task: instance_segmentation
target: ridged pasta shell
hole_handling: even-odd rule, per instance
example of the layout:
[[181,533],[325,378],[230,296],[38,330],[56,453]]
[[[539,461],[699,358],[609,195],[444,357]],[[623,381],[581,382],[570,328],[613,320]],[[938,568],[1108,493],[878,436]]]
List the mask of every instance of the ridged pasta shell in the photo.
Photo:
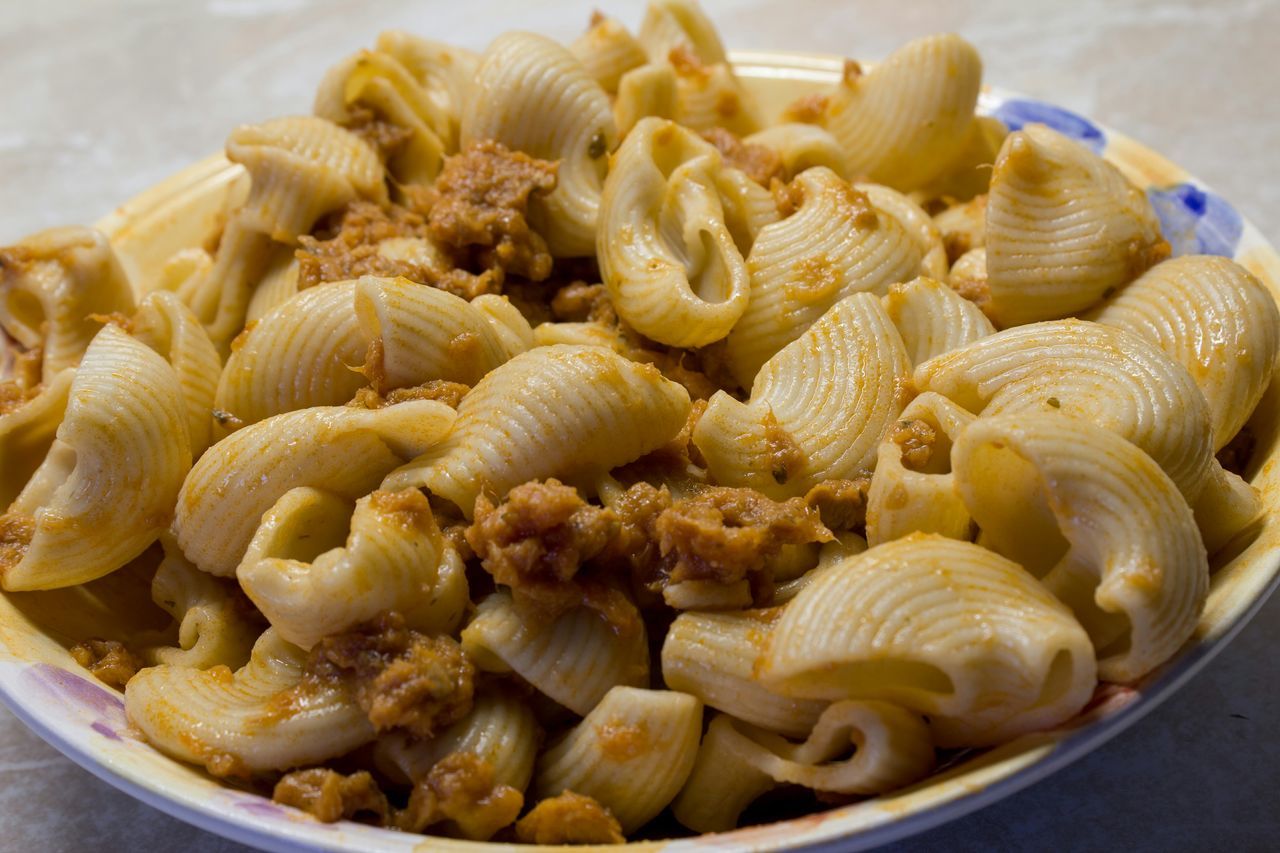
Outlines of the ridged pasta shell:
[[284,640],[308,650],[325,636],[341,633],[391,610],[403,615],[410,627],[433,634],[450,631],[458,625],[467,606],[466,589],[443,609],[432,606],[439,597],[446,546],[426,498],[415,490],[400,493],[377,491],[354,502],[322,489],[299,487],[286,492],[264,515],[235,573],[240,585]]
[[913,380],[918,391],[937,391],[975,414],[992,415],[1056,411],[1115,431],[1152,456],[1190,501],[1199,495],[1210,474],[1213,450],[1207,405],[1187,371],[1139,335],[1087,321],[1061,319],[1009,329],[932,359],[916,368]]
[[914,239],[921,252],[920,275],[937,279],[945,277],[948,271],[947,255],[941,232],[933,218],[912,198],[890,187],[874,183],[854,182],[854,189],[865,193],[874,207],[894,217]]
[[677,84],[674,69],[667,63],[651,63],[630,70],[621,77],[613,106],[615,120],[619,137],[625,139],[642,119],[649,117],[664,119],[675,119],[677,112]]
[[803,201],[794,214],[762,229],[749,253],[750,295],[747,308],[729,336],[726,353],[733,376],[747,389],[762,365],[801,334],[839,300],[862,291],[883,295],[891,284],[919,276],[922,253],[915,237],[891,214],[875,207],[865,193],[856,190],[828,169],[818,167],[803,173],[793,182],[803,188]]
[[[691,438],[704,457],[715,480],[723,485],[749,486],[777,499],[801,495],[822,480],[853,478],[874,467],[877,446],[907,400],[910,364],[901,339],[877,297],[864,292],[841,300],[799,337],[766,363],[755,379],[748,402],[742,403],[722,391],[712,397]],[[776,458],[779,438],[798,449],[801,462],[795,470],[779,469]]]
[[406,133],[407,137],[387,161],[387,171],[400,183],[427,184],[439,174],[446,153],[445,142],[451,132],[449,118],[407,69],[391,55],[380,51],[363,50],[332,67],[322,79],[313,108],[315,115],[343,126],[351,125],[358,111],[369,111],[376,118]]
[[1191,511],[1172,482],[1151,458],[1112,432],[1057,415],[1027,414],[977,420],[962,433],[952,453],[958,489],[988,543],[1007,555],[1039,551],[1041,564],[1053,561],[1043,583],[1074,610],[1097,647],[1099,676],[1110,681],[1133,681],[1170,657],[1192,634],[1205,604],[1209,578],[1206,554]]
[[904,284],[893,284],[883,299],[885,310],[901,335],[911,363],[916,366],[939,355],[962,347],[995,333],[993,325],[974,303],[961,297],[948,286],[930,278],[920,277]]
[[247,426],[285,412],[317,406],[340,405],[351,399],[369,380],[356,370],[365,360],[368,343],[360,328],[357,313],[353,308],[356,286],[353,281],[321,285],[302,291],[255,323],[239,340],[222,371],[216,394],[216,407]]
[[249,196],[236,215],[243,225],[285,243],[294,242],[299,235],[307,233],[319,217],[361,197],[383,204],[388,201],[382,165],[373,149],[359,137],[328,120],[307,116],[273,119],[258,125],[241,126],[232,132],[226,145],[227,158],[246,167],[251,179]]
[[719,151],[684,127],[650,117],[636,125],[614,157],[613,168],[605,186],[596,250],[602,276],[619,316],[639,332],[666,345],[688,347],[705,345],[725,337],[746,309],[750,285],[745,260],[731,230],[722,187],[723,164]]
[[456,413],[443,403],[419,400],[371,410],[341,407],[317,407],[276,415],[233,433],[210,448],[191,470],[178,495],[173,529],[183,553],[200,569],[221,576],[233,576],[264,513],[291,488],[315,485],[353,500],[372,491],[389,470],[431,447],[451,429]]
[[526,789],[532,777],[540,736],[539,726],[527,702],[499,686],[478,689],[471,712],[431,739],[415,740],[398,732],[389,732],[377,739],[374,755],[378,768],[399,782],[408,783],[424,778],[437,762],[456,752],[469,752],[492,765],[495,783],[512,787],[522,792]]
[[638,35],[638,40],[653,61],[664,61],[672,50],[684,45],[704,64],[722,63],[727,61],[727,55],[714,25],[695,0],[651,0],[648,4]]
[[678,794],[693,766],[701,733],[702,703],[692,696],[672,690],[649,690],[620,686],[612,689],[585,719],[541,755],[533,785],[534,795],[540,800],[569,791],[588,796],[605,806],[617,819],[624,833],[631,833],[657,815]]
[[65,413],[48,454],[12,504],[6,518],[26,520],[26,530],[0,547],[0,585],[7,590],[51,589],[82,583],[116,571],[145,550],[167,526],[178,491],[192,463],[185,402],[177,375],[164,359],[114,326],[106,326],[94,337],[71,381]]
[[18,496],[50,452],[66,410],[75,370],[68,367],[41,388],[38,395],[19,407],[0,415],[0,507],[8,508]]
[[1128,182],[1116,168],[1080,144],[1043,125],[1031,124],[1005,138],[989,186],[985,243],[992,315],[1002,327],[1063,317],[1086,309],[1166,256],[1170,248],[1160,235],[1158,219],[1144,193]]
[[464,105],[472,98],[475,71],[480,61],[479,55],[467,49],[427,39],[401,31],[383,31],[376,40],[376,49],[392,56],[411,73],[437,107],[438,113],[448,119],[448,133],[440,135],[448,153],[458,151],[461,117]]
[[544,625],[521,617],[508,592],[498,591],[481,601],[475,616],[461,634],[462,647],[482,671],[516,673],[538,691],[580,715],[589,713],[617,685],[641,686],[649,683],[649,655],[644,629],[620,633],[597,612],[581,606]]
[[824,571],[787,606],[774,631],[761,675],[765,683],[791,695],[832,700],[863,699],[887,701],[928,714],[939,746],[976,746],[997,743],[1025,732],[1051,727],[1071,718],[1089,700],[1096,682],[1093,646],[1071,611],[1017,564],[977,545],[933,535],[915,534],[870,549]]
[[530,199],[530,219],[555,256],[574,257],[593,254],[602,187],[608,164],[606,154],[615,148],[618,140],[608,95],[569,51],[546,37],[513,31],[497,38],[486,51],[475,74],[475,90],[462,117],[461,145],[480,140],[493,140],[537,158],[559,161],[557,186],[550,194]]
[[344,688],[302,681],[306,653],[284,641],[270,628],[257,640],[249,663],[234,673],[222,666],[207,670],[165,665],[142,670],[129,681],[125,693],[125,709],[130,721],[142,730],[150,744],[178,760],[201,765],[221,775],[245,775],[315,764],[349,751],[373,739],[375,733],[363,711]]
[[486,491],[500,497],[524,481],[554,477],[583,484],[666,443],[684,427],[691,404],[685,388],[664,378],[652,365],[634,363],[602,347],[558,345],[536,348],[493,370],[461,401],[456,425],[444,443],[387,476],[383,488],[422,487],[452,502],[470,519],[477,496]]
[[899,416],[899,423],[921,420],[934,430],[936,436],[927,464],[920,470],[907,467],[903,461],[903,448],[895,441],[884,441],[879,445],[874,473],[867,496],[866,519],[867,542],[872,546],[903,537],[914,532],[933,533],[959,540],[971,540],[969,513],[956,488],[949,457],[954,442],[974,419],[973,415],[936,393],[924,392],[911,401]]
[[569,50],[607,93],[613,94],[617,92],[619,82],[624,74],[648,61],[647,55],[636,38],[618,21],[611,17],[601,15],[594,19],[588,30],[569,45]]
[[92,228],[66,227],[44,230],[0,250],[0,328],[28,350],[43,347],[41,367],[42,381],[48,383],[63,369],[76,366],[103,323],[92,315],[131,314],[134,309],[134,292],[106,237]]
[[1270,382],[1280,348],[1280,315],[1274,297],[1252,273],[1228,258],[1204,255],[1174,258],[1158,264],[1122,290],[1120,294],[1087,315],[1088,319],[1130,331],[1145,337],[1187,369],[1208,402],[1212,423],[1215,449],[1220,449],[1238,432],[1253,411]]
[[[886,703],[845,701],[828,706],[804,741],[798,744],[720,713],[712,721],[700,747],[692,773],[672,807],[676,819],[695,832],[721,832],[735,827],[743,810],[757,797],[782,784],[797,784],[820,792],[869,795],[888,791],[924,777],[934,766],[934,749],[928,726],[917,714]],[[851,746],[855,748],[852,757],[846,757]]]
[[186,407],[188,428],[193,458],[198,458],[213,441],[212,411],[222,368],[221,360],[215,347],[198,319],[176,294],[157,290],[147,295],[129,324],[131,334],[157,352],[170,363],[178,377]]
[[791,698],[769,690],[756,679],[757,662],[763,654],[774,620],[782,614],[780,609],[717,613],[713,612],[688,612],[679,614],[668,630],[662,647],[661,660],[663,681],[668,688],[693,695],[707,705],[767,730],[802,738],[809,733],[827,706],[826,702]]
[[246,619],[242,599],[232,594],[232,585],[202,572],[185,559],[169,534],[161,536],[164,556],[152,580],[151,595],[153,602],[178,621],[177,646],[153,646],[143,650],[148,663],[203,669],[221,665],[238,668],[248,662],[252,648],[261,631],[261,626]]
[[904,191],[915,189],[941,174],[960,155],[968,139],[982,78],[982,62],[974,46],[955,34],[925,36],[901,47],[865,74],[853,64],[827,101],[821,122],[842,144],[853,172]]

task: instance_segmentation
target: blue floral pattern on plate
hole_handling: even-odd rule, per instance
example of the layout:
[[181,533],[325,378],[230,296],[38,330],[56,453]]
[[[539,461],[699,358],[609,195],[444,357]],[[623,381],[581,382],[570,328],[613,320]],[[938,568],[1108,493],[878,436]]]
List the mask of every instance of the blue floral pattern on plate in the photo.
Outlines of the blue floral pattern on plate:
[[994,110],[993,115],[1001,121],[1012,131],[1017,130],[1030,123],[1040,123],[1084,144],[1096,153],[1101,153],[1107,143],[1103,130],[1082,116],[1057,106],[1036,100],[1011,98],[1004,101]]
[[1233,257],[1243,231],[1243,220],[1239,213],[1221,197],[1192,183],[1182,183],[1170,186],[1147,188],[1147,194],[1160,221],[1163,235],[1169,241],[1174,256],[1193,254],[1209,254]]

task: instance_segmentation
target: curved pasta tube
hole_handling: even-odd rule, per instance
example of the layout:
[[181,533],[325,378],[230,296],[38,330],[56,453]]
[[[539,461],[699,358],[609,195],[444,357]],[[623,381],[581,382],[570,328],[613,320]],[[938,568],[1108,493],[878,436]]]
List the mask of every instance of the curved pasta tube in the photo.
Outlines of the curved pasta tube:
[[654,0],[648,6],[637,38],[652,63],[673,65],[677,77],[677,102],[674,117],[683,125],[699,130],[723,127],[741,136],[758,130],[762,123],[756,102],[737,79],[713,24],[697,3],[690,0]]
[[227,158],[246,167],[250,176],[249,194],[243,205],[233,212],[220,239],[213,265],[204,271],[196,270],[175,289],[209,331],[211,339],[225,356],[230,342],[242,329],[254,288],[270,265],[278,243],[293,244],[297,237],[310,231],[319,217],[361,198],[385,205],[388,200],[383,167],[373,148],[351,132],[327,120],[310,116],[282,118],[236,129],[227,140]]
[[702,705],[695,697],[672,690],[650,690],[621,686],[612,688],[587,717],[541,755],[533,785],[536,799],[545,799],[569,791],[591,797],[610,810],[626,834],[634,831],[657,815],[680,792],[693,766],[701,733]]
[[973,415],[933,392],[925,392],[914,399],[903,411],[899,419],[900,424],[921,420],[934,432],[936,439],[931,447],[928,461],[922,469],[909,468],[904,462],[904,448],[896,441],[884,441],[879,446],[875,470],[867,496],[866,521],[867,542],[872,546],[899,538],[913,532],[935,533],[955,539],[970,540],[971,517],[957,490],[950,464],[950,453],[954,442],[974,419]]
[[1079,313],[1168,255],[1169,247],[1160,235],[1159,222],[1147,198],[1113,166],[1082,145],[1045,126],[1033,124],[1007,136],[995,164],[988,197],[985,244],[992,317],[1004,327]]
[[[748,402],[742,403],[722,391],[714,395],[693,431],[692,441],[703,455],[715,480],[721,484],[753,487],[776,499],[801,495],[825,479],[851,479],[874,467],[876,448],[907,400],[911,368],[902,340],[876,296],[857,294],[840,301],[799,337],[766,363],[755,379]],[[796,460],[779,465],[779,450],[798,449]]]
[[922,252],[916,239],[892,214],[876,207],[864,192],[856,190],[830,170],[819,167],[804,172],[792,183],[803,191],[803,201],[793,215],[763,228],[749,253],[750,293],[747,308],[727,339],[726,353],[734,378],[747,389],[764,362],[800,335],[839,300],[862,291],[883,295],[892,283],[910,280],[921,273]]
[[973,302],[990,318],[990,298],[986,266],[986,250],[984,246],[966,252],[955,260],[946,278],[948,285],[958,293]]
[[458,151],[462,109],[471,96],[474,74],[479,62],[479,55],[467,49],[423,38],[401,31],[383,31],[376,40],[376,50],[393,56],[423,88],[428,98],[435,103],[438,115],[447,119],[448,125],[447,133],[439,133],[447,152]]
[[823,571],[788,604],[774,630],[761,674],[764,683],[790,695],[831,700],[867,699],[888,701],[929,715],[937,744],[944,747],[989,745],[1064,722],[1084,707],[1096,684],[1095,656],[1090,639],[1069,609],[1017,564],[977,545],[928,534],[913,534],[878,546]]
[[866,175],[872,180],[905,191],[916,189],[941,174],[960,155],[968,139],[982,79],[982,62],[974,46],[955,34],[922,37],[901,47],[864,75],[856,63],[847,64],[845,76],[828,99],[820,122],[841,142],[853,173]]
[[200,571],[185,559],[170,536],[161,536],[165,556],[156,571],[151,587],[151,599],[178,621],[177,646],[155,646],[144,650],[148,663],[200,669],[221,665],[237,668],[248,662],[252,648],[262,629],[246,620],[226,583]]
[[246,426],[282,413],[315,406],[340,405],[350,400],[369,380],[355,369],[364,362],[369,343],[360,326],[357,313],[353,308],[357,283],[350,281],[319,286],[302,291],[254,324],[234,347],[219,380],[214,405]]
[[424,777],[438,761],[455,752],[470,752],[492,765],[495,781],[523,792],[532,778],[540,736],[539,726],[528,703],[499,687],[478,689],[471,712],[431,739],[415,740],[406,735],[394,732],[379,738],[375,746],[375,761],[383,771],[398,781],[411,783]]
[[111,325],[96,334],[70,384],[65,414],[49,452],[6,513],[5,535],[0,538],[0,586],[7,590],[51,589],[87,582],[120,568],[145,550],[167,526],[178,490],[192,463],[183,390],[173,369],[153,350]]
[[415,490],[400,492],[375,491],[352,504],[338,495],[311,487],[299,487],[286,492],[264,515],[235,574],[242,588],[284,640],[308,650],[326,636],[343,632],[390,610],[403,614],[408,625],[434,635],[457,627],[467,603],[465,593],[443,612],[436,607],[446,546],[425,496]]
[[128,324],[130,333],[164,357],[174,369],[182,389],[193,458],[198,458],[212,442],[213,419],[212,411],[222,366],[217,350],[195,314],[173,293],[157,291],[147,295]]
[[337,64],[324,75],[312,111],[318,116],[343,126],[353,125],[363,110],[405,133],[406,137],[388,159],[387,170],[398,182],[412,184],[427,184],[440,173],[446,151],[443,138],[450,136],[449,118],[407,69],[391,55],[380,51],[363,50]]
[[665,60],[672,50],[682,46],[686,47],[704,64],[724,63],[729,60],[714,25],[694,0],[650,0],[637,37],[639,42],[650,57],[655,60]]
[[974,303],[963,298],[948,286],[930,278],[920,277],[904,284],[892,285],[883,300],[886,312],[900,333],[911,363],[916,366],[934,357],[959,348],[995,333],[993,325]]
[[[762,794],[782,784],[797,784],[820,792],[869,795],[891,790],[927,776],[934,766],[934,749],[928,725],[916,714],[886,703],[846,701],[828,706],[804,742],[798,744],[720,713],[713,719],[699,749],[693,771],[672,808],[677,821],[697,832],[720,832],[735,828],[743,810]],[[852,757],[844,758],[852,745],[855,749]]]
[[948,249],[948,255],[956,258],[974,249],[985,247],[987,198],[984,193],[966,202],[954,203],[933,217],[935,223],[942,234]]
[[178,495],[173,529],[183,553],[200,569],[223,577],[233,576],[264,513],[285,493],[298,486],[316,486],[353,500],[374,490],[384,475],[406,459],[423,452],[449,432],[455,417],[453,409],[435,401],[410,401],[379,409],[317,407],[278,415],[239,430],[211,447],[192,468]]
[[603,347],[560,345],[540,347],[519,355],[486,375],[459,404],[457,425],[440,445],[387,476],[383,488],[423,487],[455,504],[470,519],[477,497],[485,490],[499,497],[528,480],[555,477],[564,481],[589,484],[607,471],[631,461],[665,444],[684,427],[691,404],[685,388],[662,377],[652,365],[634,363]]
[[208,670],[166,665],[144,669],[127,682],[124,704],[129,720],[143,731],[149,743],[175,759],[204,766],[216,776],[242,776],[314,764],[347,752],[374,739],[375,732],[361,708],[345,688],[302,678],[307,653],[286,642],[270,628],[256,641],[248,664],[234,672],[222,665]]
[[601,276],[620,317],[642,334],[667,345],[686,347],[707,345],[726,336],[747,308],[750,285],[746,263],[729,225],[720,173],[725,169],[719,151],[687,129],[666,121],[649,117],[635,127],[614,156],[614,166],[605,184],[597,242]]
[[941,232],[933,218],[912,198],[887,186],[871,183],[859,182],[853,184],[854,189],[865,193],[873,206],[895,218],[914,239],[921,252],[920,275],[937,279],[944,278],[949,270],[946,251]]
[[815,125],[791,122],[774,125],[746,136],[742,141],[747,144],[760,145],[776,151],[782,159],[785,174],[790,179],[810,168],[821,166],[830,169],[842,178],[848,179],[851,175],[846,157],[838,141],[828,131]]
[[461,633],[462,648],[482,671],[516,673],[538,691],[582,716],[591,711],[613,687],[620,685],[639,686],[649,683],[649,656],[644,630],[618,632],[597,612],[584,607],[577,608],[544,625],[527,618],[516,609],[508,592],[498,591],[481,601],[476,615]]
[[319,117],[297,116],[270,120],[258,125],[241,126],[232,132],[226,146],[227,158],[246,167],[251,177],[248,199],[235,215],[244,226],[280,242],[293,243],[299,235],[307,233],[321,216],[361,197],[384,205],[388,199],[384,179],[384,170],[375,152],[365,141],[331,121]]
[[617,92],[620,79],[629,71],[646,63],[647,55],[635,37],[616,19],[603,15],[595,15],[587,32],[569,45],[569,50],[607,93],[613,94]]
[[1280,347],[1280,315],[1274,297],[1254,275],[1228,258],[1204,255],[1173,258],[1154,266],[1114,298],[1089,314],[1088,319],[1131,331],[1148,339],[1188,370],[1208,402],[1212,424],[1215,450],[1225,445],[1246,422],[1271,380]]
[[504,297],[484,294],[471,302],[437,288],[416,284],[403,278],[391,279],[363,276],[357,283],[354,296],[355,313],[365,340],[381,342],[381,384],[387,388],[409,387],[435,378],[474,385],[488,373],[533,345],[533,333],[528,323]]
[[846,558],[865,552],[868,547],[866,539],[854,532],[843,531],[835,533],[835,540],[821,544],[817,565],[800,576],[776,586],[772,601],[775,606],[784,604],[790,601],[806,586],[818,577],[820,573],[839,563]]
[[685,612],[677,616],[666,634],[661,653],[662,679],[668,688],[690,694],[708,705],[766,730],[800,738],[809,733],[827,706],[826,702],[791,698],[770,690],[759,682],[755,674],[757,663],[764,651],[774,622],[781,616],[781,608],[765,610],[746,610],[735,612]]
[[1152,459],[1115,433],[1057,415],[1026,415],[977,419],[959,438],[952,452],[956,483],[967,507],[991,544],[1004,553],[1024,553],[1039,525],[1029,524],[1025,514],[1009,512],[1016,501],[1039,508],[1036,519],[1048,514],[1057,528],[1035,545],[1056,561],[1044,576],[1045,586],[1074,610],[1097,648],[1099,676],[1110,681],[1133,681],[1170,657],[1193,633],[1206,599],[1209,579],[1206,553],[1191,512],[1173,483]]
[[103,322],[99,315],[130,314],[134,311],[134,292],[106,236],[91,228],[64,227],[44,230],[0,250],[0,328],[29,351],[42,347],[41,380],[48,384],[63,369],[76,366]]
[[463,147],[473,141],[491,139],[540,159],[559,161],[556,187],[550,194],[530,199],[530,220],[556,256],[582,257],[593,254],[602,187],[608,164],[607,153],[616,147],[617,135],[608,95],[569,51],[546,37],[514,31],[498,37],[487,49],[476,72],[475,89],[463,115],[461,135]]
[[675,71],[668,63],[650,63],[628,71],[620,78],[613,108],[619,138],[625,139],[639,122],[647,117],[674,119],[677,112],[677,87]]
[[68,368],[62,371],[41,388],[37,396],[18,407],[10,410],[0,410],[0,507],[9,507],[18,496],[49,454],[66,410],[76,370]]
[[248,328],[300,293],[298,281],[300,266],[294,248],[281,244],[274,247],[260,280],[255,285],[246,309],[245,326]]
[[1196,500],[1211,474],[1214,463],[1207,405],[1187,371],[1149,342],[1131,333],[1084,320],[1048,321],[1006,330],[930,360],[916,368],[913,380],[918,391],[937,391],[975,414],[992,415],[1056,411],[1115,431],[1150,455],[1164,469],[1189,501]]

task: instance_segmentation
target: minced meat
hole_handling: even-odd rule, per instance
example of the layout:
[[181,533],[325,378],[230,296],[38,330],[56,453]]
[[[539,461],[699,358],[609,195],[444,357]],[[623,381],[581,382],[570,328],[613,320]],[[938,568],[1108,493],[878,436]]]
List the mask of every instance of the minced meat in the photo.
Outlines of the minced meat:
[[347,776],[326,768],[311,768],[291,772],[282,777],[274,787],[272,798],[275,802],[303,810],[326,824],[340,820],[366,817],[380,826],[386,824],[390,813],[389,802],[369,772],[361,771]]
[[510,150],[498,142],[485,140],[473,143],[460,153],[446,158],[441,174],[425,194],[422,202],[428,211],[428,231],[437,242],[459,253],[472,253],[480,268],[497,269],[536,281],[546,279],[552,271],[552,258],[543,237],[534,231],[527,220],[528,203],[533,195],[550,193],[556,186],[558,164],[533,158],[521,152]]
[[143,666],[142,661],[118,641],[93,638],[76,644],[69,650],[72,657],[78,664],[87,669],[101,681],[117,689],[123,689],[126,684]]
[[872,476],[869,472],[863,476],[852,479],[824,480],[811,488],[805,495],[805,503],[818,511],[824,525],[831,530],[850,530],[865,525],[868,493]]
[[428,737],[466,715],[473,705],[475,667],[456,641],[446,636],[433,637],[406,628],[402,617],[393,612],[346,633],[327,637],[315,646],[307,663],[308,678],[350,683],[358,702],[378,732],[399,727],[418,737]]
[[719,150],[727,164],[742,171],[754,181],[766,187],[770,186],[773,179],[782,178],[785,173],[784,165],[781,155],[773,149],[763,145],[743,142],[740,138],[725,128],[716,127],[702,132],[701,136],[713,145]]
[[568,790],[558,796],[542,800],[516,824],[517,839],[524,843],[544,845],[579,844],[621,844],[625,841],[618,821],[607,808],[592,798]]
[[937,431],[927,422],[920,419],[909,419],[896,422],[890,433],[889,439],[900,447],[903,466],[913,471],[922,471],[931,459],[937,438]]
[[472,752],[454,752],[435,764],[425,777],[415,784],[407,808],[396,815],[395,825],[402,830],[418,832],[443,821],[450,821],[463,837],[474,840],[486,840],[500,829],[511,824],[515,820],[523,806],[523,795],[516,788],[496,782],[493,766]]
[[820,521],[819,513],[797,497],[777,503],[754,489],[717,487],[676,502],[659,515],[654,525],[661,555],[670,562],[669,578],[673,584],[686,580],[713,580],[726,585],[763,572],[771,558],[785,545],[831,540],[831,533]]

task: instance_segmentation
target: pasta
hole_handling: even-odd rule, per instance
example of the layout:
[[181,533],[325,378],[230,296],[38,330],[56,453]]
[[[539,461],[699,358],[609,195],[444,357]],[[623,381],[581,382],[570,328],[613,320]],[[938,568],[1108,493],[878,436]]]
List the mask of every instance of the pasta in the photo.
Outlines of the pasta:
[[[1190,510],[1171,481],[1151,458],[1114,433],[1052,414],[1025,415],[1015,420],[1011,416],[983,418],[968,427],[956,443],[954,454],[957,487],[991,547],[1002,553],[1036,556],[1029,569],[1041,575],[1048,589],[1073,609],[1097,647],[1099,675],[1107,680],[1126,681],[1140,677],[1175,651],[1192,634],[1208,588],[1208,563]],[[1017,504],[1020,510],[1015,517],[1009,510]]]
[[1170,249],[1159,233],[1158,221],[1145,195],[1126,181],[1117,169],[1081,145],[1044,126],[1033,124],[1006,137],[995,164],[987,206],[985,237],[987,275],[993,316],[1004,326],[1058,318],[1086,309],[1167,255]]
[[990,112],[977,51],[956,34],[923,37],[867,68],[851,60],[826,90],[811,82],[819,66],[763,87],[738,71],[696,0],[651,0],[637,28],[599,12],[568,46],[529,32],[500,35],[481,54],[394,30],[331,67],[318,84],[312,113],[235,129],[225,149],[238,177],[202,239],[159,263],[87,227],[46,230],[0,251],[0,587],[7,592],[77,587],[56,600],[96,602],[63,614],[71,659],[123,697],[129,722],[158,751],[324,821],[352,820],[474,841],[597,845],[738,828],[774,811],[886,795],[1009,741],[1056,742],[1123,690],[1142,690],[1204,630],[1212,573],[1270,524],[1259,488],[1269,467],[1280,316],[1265,261],[1171,253],[1152,203],[1106,156],[1012,110]]

